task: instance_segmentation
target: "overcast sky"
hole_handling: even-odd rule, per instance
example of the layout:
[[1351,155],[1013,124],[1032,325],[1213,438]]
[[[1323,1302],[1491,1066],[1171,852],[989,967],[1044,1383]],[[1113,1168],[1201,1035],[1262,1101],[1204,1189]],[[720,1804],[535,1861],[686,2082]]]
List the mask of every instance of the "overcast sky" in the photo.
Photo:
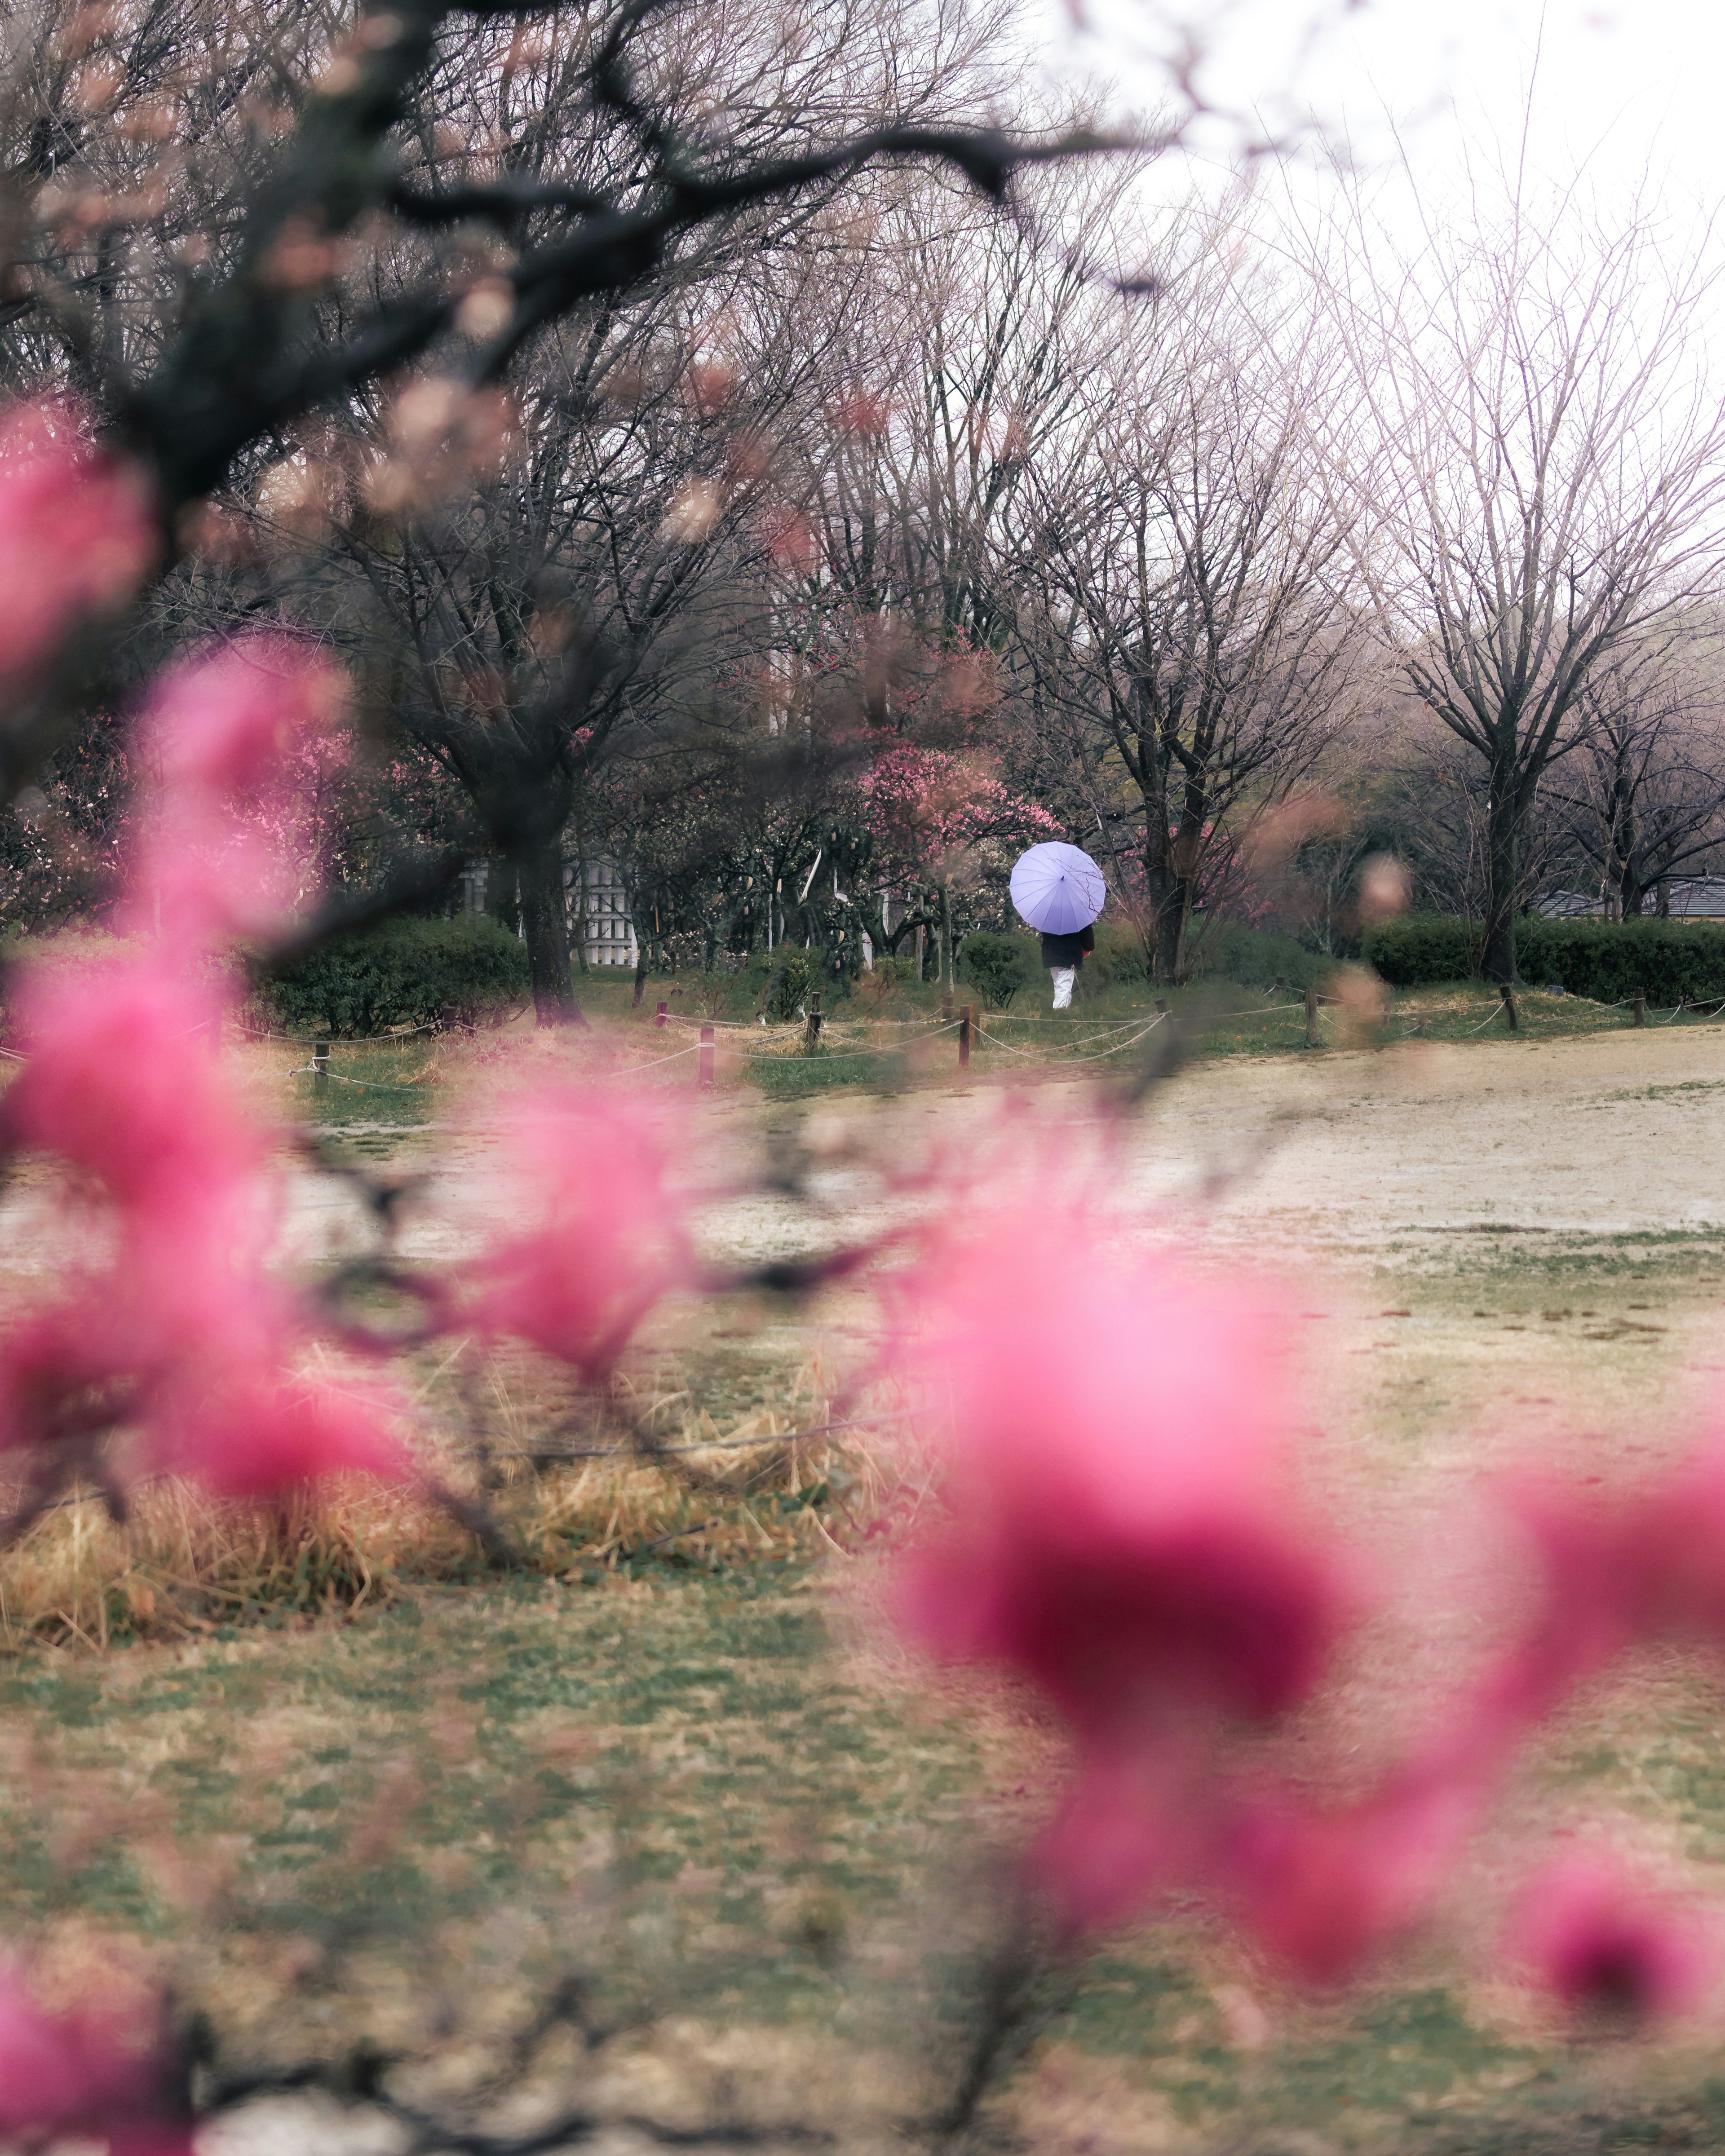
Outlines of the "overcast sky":
[[[1403,154],[1420,185],[1441,187],[1460,173],[1463,155],[1512,154],[1532,95],[1533,162],[1562,177],[1584,162],[1603,192],[1633,189],[1650,174],[1678,214],[1691,205],[1711,213],[1725,197],[1725,154],[1718,143],[1718,85],[1725,71],[1725,7],[1714,0],[1236,0],[1183,16],[1199,25],[1207,55],[1198,77],[1209,98],[1280,131],[1306,118],[1347,139],[1357,164],[1385,168]],[[1075,35],[1067,0],[1044,0],[1050,66],[1114,76],[1126,100],[1151,104],[1166,81],[1155,57],[1175,46],[1181,13],[1162,0],[1077,0],[1086,27]],[[1200,141],[1213,163],[1223,163],[1231,144],[1214,127]]]

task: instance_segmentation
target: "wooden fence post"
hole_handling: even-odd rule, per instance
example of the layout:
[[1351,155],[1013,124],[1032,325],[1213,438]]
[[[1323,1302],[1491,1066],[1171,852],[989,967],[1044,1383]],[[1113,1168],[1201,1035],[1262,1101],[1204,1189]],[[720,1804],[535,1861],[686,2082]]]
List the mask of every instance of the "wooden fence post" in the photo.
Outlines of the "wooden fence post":
[[972,1006],[968,1003],[959,1007],[958,1045],[958,1061],[960,1068],[968,1068],[970,1060],[972,1034]]
[[715,1028],[711,1024],[704,1024],[701,1027],[698,1060],[698,1090],[705,1091],[712,1089],[715,1081]]
[[949,988],[942,992],[941,1008],[942,1023],[949,1023],[953,1016],[954,1000],[952,991]]
[[1499,984],[1501,999],[1507,1017],[1509,1031],[1518,1032],[1518,1018],[1512,986],[1507,982]]
[[819,1045],[823,1020],[819,993],[812,995],[805,1021],[804,1053],[812,1053]]
[[1304,996],[1305,1014],[1305,1045],[1314,1048],[1319,1045],[1318,1024],[1319,1005],[1318,992],[1313,988],[1308,988]]
[[331,1042],[326,1038],[314,1040],[313,1070],[315,1084],[321,1086],[327,1083]]
[[667,1024],[668,1002],[662,1000],[656,1002],[655,1024],[656,1029],[663,1029]]
[[1645,1013],[1646,1001],[1645,990],[1636,990],[1631,999],[1634,1026],[1645,1027],[1646,1021]]
[[1165,998],[1158,997],[1153,999],[1155,1009],[1159,1016],[1165,1017],[1170,1014],[1170,1005]]

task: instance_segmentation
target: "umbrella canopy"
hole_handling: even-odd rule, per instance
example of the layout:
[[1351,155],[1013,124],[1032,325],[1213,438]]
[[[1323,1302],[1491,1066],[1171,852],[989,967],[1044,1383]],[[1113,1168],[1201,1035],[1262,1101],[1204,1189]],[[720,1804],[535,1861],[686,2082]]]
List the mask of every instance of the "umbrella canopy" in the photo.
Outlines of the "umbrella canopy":
[[1071,934],[1094,921],[1104,908],[1106,887],[1101,871],[1088,854],[1065,842],[1045,842],[1031,847],[1017,860],[1011,873],[1010,894],[1015,909],[1031,927],[1049,934]]

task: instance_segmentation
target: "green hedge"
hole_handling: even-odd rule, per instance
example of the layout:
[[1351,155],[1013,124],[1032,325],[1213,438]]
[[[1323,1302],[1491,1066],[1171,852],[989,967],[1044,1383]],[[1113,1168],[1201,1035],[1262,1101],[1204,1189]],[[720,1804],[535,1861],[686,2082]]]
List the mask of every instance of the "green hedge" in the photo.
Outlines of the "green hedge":
[[1302,993],[1334,973],[1336,959],[1309,950],[1292,937],[1230,921],[1196,923],[1189,947],[1195,977],[1215,976],[1244,986],[1266,990],[1280,978],[1289,990]]
[[284,1031],[354,1038],[379,1034],[396,1026],[429,1024],[451,1007],[465,1024],[481,1021],[526,998],[531,988],[526,944],[487,916],[462,915],[449,921],[399,918],[356,934],[334,938],[305,956],[273,969],[258,978],[256,994],[264,1015]]
[[[1517,923],[1517,972],[1532,986],[1558,986],[1571,993],[1604,1003],[1615,1003],[1640,991],[1656,1006],[1725,997],[1725,924],[1645,919],[1623,921],[1526,916]],[[1404,916],[1368,931],[1363,943],[1365,958],[1392,985],[1411,986],[1466,978],[1478,973],[1481,935],[1477,924],[1442,916]]]
[[1483,944],[1479,923],[1454,916],[1404,913],[1366,929],[1362,940],[1363,957],[1386,982],[1400,988],[1464,979],[1478,974]]

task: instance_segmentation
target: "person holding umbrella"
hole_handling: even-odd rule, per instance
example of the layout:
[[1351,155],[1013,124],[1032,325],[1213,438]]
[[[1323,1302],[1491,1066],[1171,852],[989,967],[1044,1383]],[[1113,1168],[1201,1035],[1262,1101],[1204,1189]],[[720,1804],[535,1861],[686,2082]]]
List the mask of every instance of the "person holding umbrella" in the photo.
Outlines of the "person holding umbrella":
[[1023,920],[1040,933],[1042,963],[1052,973],[1054,1010],[1070,1009],[1077,973],[1085,955],[1094,949],[1093,924],[1106,902],[1106,885],[1098,865],[1081,850],[1062,842],[1046,842],[1029,848],[1014,865],[1009,882],[1013,904]]

